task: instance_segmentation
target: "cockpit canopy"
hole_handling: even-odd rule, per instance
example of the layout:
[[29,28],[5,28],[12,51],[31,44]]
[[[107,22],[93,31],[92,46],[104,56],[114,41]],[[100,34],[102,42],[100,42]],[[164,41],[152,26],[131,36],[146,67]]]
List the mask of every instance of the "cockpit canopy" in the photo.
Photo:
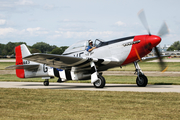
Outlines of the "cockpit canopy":
[[[80,41],[72,45],[68,48],[67,48],[63,54],[65,55],[66,54],[70,54],[76,52],[85,51],[87,48],[89,44],[88,43],[89,40],[83,40],[85,41]],[[104,41],[97,39],[95,40],[94,45],[96,48],[97,48],[108,45],[116,43],[127,40],[134,39],[135,36],[131,36],[129,37],[116,39],[114,40]]]
[[[63,54],[68,54],[72,53],[86,50],[89,44],[88,41],[90,40],[83,40],[85,41],[80,41],[74,44],[67,48]],[[103,42],[101,40],[97,39],[96,39],[94,43],[94,46],[99,47],[101,46]]]
[[84,41],[80,41],[74,44],[67,48],[63,54],[67,54],[75,52],[81,51],[86,49],[88,45],[88,41],[86,40]]

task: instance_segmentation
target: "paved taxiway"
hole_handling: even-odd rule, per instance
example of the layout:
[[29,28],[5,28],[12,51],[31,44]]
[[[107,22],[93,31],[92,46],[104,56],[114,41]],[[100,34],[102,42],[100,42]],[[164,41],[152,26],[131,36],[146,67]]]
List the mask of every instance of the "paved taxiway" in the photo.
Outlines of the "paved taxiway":
[[82,90],[99,91],[126,91],[143,92],[176,92],[180,93],[180,85],[148,85],[145,87],[137,87],[137,85],[133,84],[106,84],[106,85],[103,89],[99,89],[95,88],[94,87],[91,83],[50,83],[50,85],[48,86],[44,86],[42,82],[0,82],[0,88],[18,88],[35,89],[60,89],[77,90]]

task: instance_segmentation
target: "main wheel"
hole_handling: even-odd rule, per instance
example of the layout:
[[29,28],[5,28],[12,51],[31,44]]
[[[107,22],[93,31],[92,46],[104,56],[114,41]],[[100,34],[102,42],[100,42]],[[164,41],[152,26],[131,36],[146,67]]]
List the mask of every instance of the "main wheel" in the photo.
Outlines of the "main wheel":
[[44,86],[49,86],[49,82],[50,81],[46,80],[43,82]]
[[94,87],[99,88],[103,88],[104,87],[106,82],[104,77],[100,75],[98,76],[98,80],[92,84],[94,84]]
[[139,77],[137,77],[136,82],[137,86],[141,87],[145,87],[148,83],[148,80],[146,76],[144,75],[139,75]]

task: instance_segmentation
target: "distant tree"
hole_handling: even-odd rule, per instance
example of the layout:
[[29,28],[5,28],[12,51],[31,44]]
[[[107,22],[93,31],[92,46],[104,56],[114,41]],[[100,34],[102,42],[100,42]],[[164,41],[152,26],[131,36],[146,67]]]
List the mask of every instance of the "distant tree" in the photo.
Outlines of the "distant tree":
[[7,51],[6,55],[10,55],[14,54],[14,50],[15,44],[16,43],[8,42],[5,47],[4,49]]
[[20,46],[18,45],[25,44],[27,46],[26,42],[15,42],[15,46]]
[[19,45],[22,44],[27,44],[24,42],[13,42],[15,43],[11,42],[6,43],[8,44],[0,44],[0,55],[14,55],[15,53],[14,52],[14,48]]
[[7,51],[6,55],[10,55],[15,54],[14,52],[14,48],[19,45],[23,44],[27,44],[24,42],[18,42],[12,43],[14,42],[9,42],[5,45],[4,49]]
[[58,48],[54,48],[51,52],[51,54],[62,54],[63,52],[61,48],[57,47]]
[[44,53],[48,52],[50,45],[46,43],[42,42],[38,42],[31,47],[38,49],[43,53]]
[[48,53],[52,51],[53,49],[57,47],[58,46],[52,45],[54,46],[51,46],[48,44],[44,42],[38,42],[31,47],[34,48],[35,48],[40,50],[42,54],[43,53]]
[[63,52],[69,47],[67,46],[62,46],[59,48],[61,48]]
[[8,55],[7,52],[7,50],[5,49],[2,50],[2,55],[5,56],[3,55]]
[[58,48],[56,47],[58,46],[54,45],[52,46],[51,47],[51,52],[54,48]]
[[51,54],[60,54],[60,55],[69,47],[67,46],[61,46],[63,47],[58,47],[54,48],[51,52]]
[[5,44],[0,44],[0,55],[2,55],[2,52],[5,46]]
[[41,51],[39,49],[33,48],[29,51],[32,53],[41,53]]
[[14,51],[15,47],[21,45],[21,44],[25,44],[27,46],[31,53],[46,53],[57,54],[61,54],[69,47],[67,46],[57,47],[56,45],[52,45],[52,46],[46,43],[42,42],[38,42],[32,46],[28,46],[25,42],[9,42],[6,44],[0,44],[0,54],[1,56],[8,55],[15,55]]
[[177,41],[173,43],[167,50],[168,51],[180,50],[180,41]]

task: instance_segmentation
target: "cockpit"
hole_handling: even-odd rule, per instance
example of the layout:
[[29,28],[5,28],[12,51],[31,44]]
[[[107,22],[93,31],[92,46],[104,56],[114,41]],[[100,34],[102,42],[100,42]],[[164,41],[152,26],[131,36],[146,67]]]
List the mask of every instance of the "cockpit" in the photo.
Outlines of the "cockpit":
[[[67,48],[63,54],[70,54],[76,52],[78,52],[86,50],[89,44],[88,41],[90,40],[85,40],[83,41],[79,41],[76,43],[72,45],[68,48]],[[101,40],[97,39],[93,42],[95,43],[92,45],[97,48],[103,45],[103,43],[106,43]]]
[[96,48],[100,47],[103,43],[103,41],[98,39],[96,39],[94,43],[94,45]]

